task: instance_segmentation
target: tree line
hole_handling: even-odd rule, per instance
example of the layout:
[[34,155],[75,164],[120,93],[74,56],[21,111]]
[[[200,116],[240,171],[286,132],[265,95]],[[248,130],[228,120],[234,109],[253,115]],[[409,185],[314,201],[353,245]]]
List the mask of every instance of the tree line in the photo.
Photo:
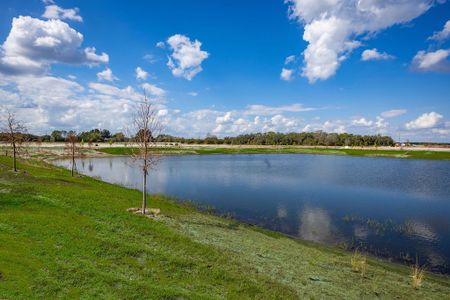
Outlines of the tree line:
[[346,133],[329,133],[321,131],[316,132],[284,133],[271,132],[244,134],[233,137],[229,137],[219,138],[213,135],[209,135],[205,138],[199,139],[176,137],[169,135],[161,135],[156,138],[157,142],[195,144],[216,144],[239,145],[293,145],[316,146],[394,146],[395,142],[390,136],[374,135],[357,135]]
[[[186,138],[163,134],[158,135],[155,139],[156,142],[169,143],[192,144],[208,144],[245,145],[292,145],[315,146],[394,146],[395,142],[390,136],[376,135],[360,135],[345,133],[329,133],[320,131],[314,132],[298,132],[285,133],[273,132],[244,134],[233,137],[229,136],[222,138],[209,134],[204,138]],[[119,132],[112,134],[108,129],[93,129],[89,131],[84,131],[77,134],[75,131],[55,130],[49,135],[43,135],[41,136],[24,133],[24,140],[35,142],[65,142],[69,136],[76,135],[79,142],[91,143],[106,142],[132,142],[136,140],[137,134],[133,136],[126,136],[123,132]],[[0,133],[0,141],[6,141],[8,136],[4,133]]]
[[[64,130],[54,130],[50,133],[52,134],[36,135],[28,133],[23,133],[23,139],[29,142],[66,142],[68,138],[74,135],[77,136],[78,141],[87,143],[92,142],[92,143],[113,141],[114,142],[123,142],[133,140],[130,138],[126,137],[124,133],[119,132],[112,134],[109,130],[105,129],[93,129],[89,131],[85,131],[78,133],[72,130],[68,131]],[[0,132],[0,141],[7,141],[8,138],[6,132]]]

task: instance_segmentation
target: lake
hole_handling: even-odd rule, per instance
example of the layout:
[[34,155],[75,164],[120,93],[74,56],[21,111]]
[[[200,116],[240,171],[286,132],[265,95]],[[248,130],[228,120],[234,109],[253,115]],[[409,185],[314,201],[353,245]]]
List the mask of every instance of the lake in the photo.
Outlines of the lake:
[[[168,156],[160,161],[157,171],[150,171],[148,192],[169,195],[184,201],[189,200],[203,206],[213,206],[218,213],[230,215],[239,220],[290,235],[302,239],[349,248],[358,248],[378,256],[409,263],[415,262],[416,257],[432,271],[450,273],[450,161],[443,161],[294,154],[258,154],[216,155]],[[142,172],[126,157],[77,159],[77,168],[80,173],[101,178],[102,180],[132,188],[140,188],[142,183]],[[68,166],[68,161],[55,161],[59,166]]]

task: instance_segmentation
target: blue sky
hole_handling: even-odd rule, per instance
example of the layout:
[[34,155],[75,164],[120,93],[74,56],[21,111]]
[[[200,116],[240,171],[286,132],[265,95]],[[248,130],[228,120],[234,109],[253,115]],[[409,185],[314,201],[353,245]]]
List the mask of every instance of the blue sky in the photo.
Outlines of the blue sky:
[[[0,2],[0,97],[1,110],[13,110],[25,121],[32,132],[46,133],[56,128],[82,130],[98,126],[116,132],[127,126],[135,103],[141,99],[143,88],[149,93],[158,110],[166,132],[176,135],[202,137],[209,133],[221,136],[263,131],[310,131],[347,132],[363,134],[388,134],[403,140],[450,142],[450,21],[450,2],[425,0],[392,1],[356,0],[229,1],[9,1]],[[138,67],[142,70],[138,79],[135,72]]]

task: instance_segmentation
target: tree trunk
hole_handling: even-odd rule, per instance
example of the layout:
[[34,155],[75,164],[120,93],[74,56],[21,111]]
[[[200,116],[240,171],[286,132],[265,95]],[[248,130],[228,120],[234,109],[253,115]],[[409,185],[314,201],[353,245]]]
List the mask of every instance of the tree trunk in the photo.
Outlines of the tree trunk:
[[71,174],[72,178],[74,176],[74,172],[75,156],[75,148],[73,144],[72,147],[72,163]]
[[145,213],[147,202],[147,194],[146,190],[147,182],[147,172],[148,171],[144,170],[143,179],[143,195],[142,210],[142,214],[146,214]]
[[16,146],[14,141],[13,144],[13,167],[15,172],[17,172],[16,159]]

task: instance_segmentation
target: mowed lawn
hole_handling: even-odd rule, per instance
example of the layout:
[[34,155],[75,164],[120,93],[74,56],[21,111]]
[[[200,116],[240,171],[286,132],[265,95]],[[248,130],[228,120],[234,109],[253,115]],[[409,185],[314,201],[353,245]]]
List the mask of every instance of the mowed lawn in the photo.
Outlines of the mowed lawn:
[[139,206],[141,198],[139,191],[131,190],[83,176],[71,177],[68,171],[37,161],[20,161],[18,174],[11,171],[11,159],[1,156],[0,161],[0,299],[107,298],[132,299],[264,299],[333,298],[357,299],[362,298],[441,299],[450,296],[450,281],[449,277],[426,274],[423,286],[418,289],[411,288],[410,268],[369,258],[366,277],[351,271],[351,253],[294,240],[275,233],[203,213],[162,196],[150,196],[150,206],[161,208],[162,216],[156,219],[130,214],[126,208]]

